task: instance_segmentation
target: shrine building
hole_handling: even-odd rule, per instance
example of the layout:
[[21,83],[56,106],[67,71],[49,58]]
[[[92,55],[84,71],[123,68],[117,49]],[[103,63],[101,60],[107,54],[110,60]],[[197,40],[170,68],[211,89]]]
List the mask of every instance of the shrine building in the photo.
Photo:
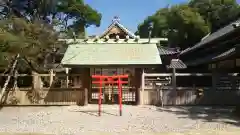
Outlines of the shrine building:
[[[88,90],[88,103],[96,103],[98,98],[98,90],[99,86],[92,83],[93,79],[90,77],[93,75],[104,75],[108,76],[119,75],[127,75],[130,77],[124,80],[129,82],[123,85],[123,89],[122,98],[123,103],[139,104],[140,100],[141,82],[142,84],[141,77],[143,73],[149,70],[161,70],[165,73],[166,68],[170,66],[175,66],[170,64],[171,59],[176,57],[179,52],[177,49],[163,47],[160,45],[164,42],[168,42],[166,38],[141,38],[130,31],[121,24],[119,18],[114,18],[112,22],[108,28],[100,35],[94,37],[82,39],[66,39],[66,41],[69,45],[65,53],[61,63],[65,68],[69,68],[69,75],[71,72],[83,74],[75,83],[75,85]],[[102,86],[103,90],[103,103],[118,103],[117,97],[118,95],[117,90],[117,86],[112,84],[106,84]]]

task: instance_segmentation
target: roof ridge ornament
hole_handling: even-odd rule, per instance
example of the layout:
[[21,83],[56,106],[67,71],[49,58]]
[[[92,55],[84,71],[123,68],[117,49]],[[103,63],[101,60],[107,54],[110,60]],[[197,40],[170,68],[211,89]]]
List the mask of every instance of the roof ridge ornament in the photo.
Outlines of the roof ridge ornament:
[[138,42],[140,38],[140,36],[138,35],[135,37],[135,41]]
[[86,42],[90,39],[86,37],[84,40],[84,42]]
[[118,22],[119,23],[120,22],[120,18],[118,16],[114,16],[112,22]]
[[109,36],[107,34],[105,37],[105,41],[108,41],[109,40]]
[[94,42],[98,42],[99,40],[99,36],[95,36],[94,41]]
[[126,35],[125,40],[126,43],[129,39],[130,38],[129,35]]
[[116,35],[116,40],[118,41],[120,39],[119,35]]

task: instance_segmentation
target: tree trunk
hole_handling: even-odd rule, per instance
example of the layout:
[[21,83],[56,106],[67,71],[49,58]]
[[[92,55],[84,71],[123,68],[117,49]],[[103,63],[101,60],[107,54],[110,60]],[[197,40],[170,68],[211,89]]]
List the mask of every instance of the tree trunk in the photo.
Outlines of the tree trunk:
[[9,83],[14,70],[15,70],[15,66],[16,67],[19,56],[19,54],[16,55],[18,56],[16,56],[13,64],[9,74],[8,75],[7,80],[6,80],[4,85],[0,93],[0,101],[2,101],[3,94],[4,94],[7,88],[8,84]]

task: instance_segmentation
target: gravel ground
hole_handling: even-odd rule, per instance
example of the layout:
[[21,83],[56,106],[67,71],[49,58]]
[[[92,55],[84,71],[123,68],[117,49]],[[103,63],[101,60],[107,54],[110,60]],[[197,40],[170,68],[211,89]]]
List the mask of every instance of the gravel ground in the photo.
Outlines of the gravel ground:
[[71,135],[103,133],[112,134],[131,134],[150,133],[175,132],[186,132],[192,130],[199,130],[204,129],[224,131],[231,131],[238,130],[238,128],[235,124],[237,123],[236,119],[233,120],[225,116],[230,116],[230,111],[218,112],[211,108],[207,108],[211,115],[205,113],[201,107],[195,107],[191,108],[192,112],[186,111],[190,108],[185,107],[181,108],[177,107],[166,108],[162,109],[154,106],[133,106],[123,105],[123,116],[119,116],[118,107],[117,105],[103,105],[103,112],[101,117],[98,117],[98,105],[90,105],[83,107],[74,106],[54,107],[5,107],[0,112],[0,132],[28,133],[30,132],[63,135],[62,134]]

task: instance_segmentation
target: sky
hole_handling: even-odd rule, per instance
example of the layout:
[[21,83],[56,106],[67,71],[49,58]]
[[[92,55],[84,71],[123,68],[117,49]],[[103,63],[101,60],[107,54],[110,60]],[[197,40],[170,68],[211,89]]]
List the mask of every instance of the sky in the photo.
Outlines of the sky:
[[114,16],[118,16],[120,19],[120,23],[126,27],[128,29],[134,33],[137,29],[138,24],[142,23],[145,18],[153,14],[159,9],[168,5],[178,4],[181,3],[189,1],[187,0],[85,0],[85,2],[102,14],[102,18],[100,27],[90,26],[92,27],[87,28],[87,35],[98,35],[104,32],[111,23],[112,20]]

